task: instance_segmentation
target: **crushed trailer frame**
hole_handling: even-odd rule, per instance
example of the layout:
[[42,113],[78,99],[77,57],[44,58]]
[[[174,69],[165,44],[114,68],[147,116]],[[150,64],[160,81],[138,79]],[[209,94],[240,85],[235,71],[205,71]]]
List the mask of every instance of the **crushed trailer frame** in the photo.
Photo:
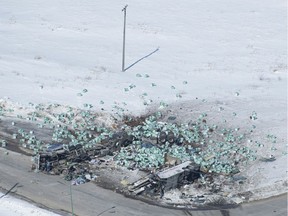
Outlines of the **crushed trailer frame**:
[[64,149],[64,145],[55,149],[51,148],[52,151],[41,152],[34,156],[33,161],[33,166],[36,170],[49,172],[53,171],[54,174],[60,174],[64,172],[69,172],[69,170],[72,166],[76,165],[81,162],[90,161],[91,157],[98,156],[104,156],[110,153],[109,148],[99,144],[94,146],[91,148],[84,148],[80,145],[70,146],[66,149]]

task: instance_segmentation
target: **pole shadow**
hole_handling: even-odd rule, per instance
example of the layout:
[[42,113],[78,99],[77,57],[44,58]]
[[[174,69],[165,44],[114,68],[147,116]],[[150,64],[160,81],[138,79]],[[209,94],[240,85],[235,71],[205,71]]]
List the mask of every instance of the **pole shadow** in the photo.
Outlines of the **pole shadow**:
[[143,57],[139,59],[135,62],[123,70],[125,71],[129,69],[134,66],[134,65],[138,63],[144,59],[147,58],[158,51],[159,51],[160,48],[158,46],[158,48],[154,50],[154,51]]

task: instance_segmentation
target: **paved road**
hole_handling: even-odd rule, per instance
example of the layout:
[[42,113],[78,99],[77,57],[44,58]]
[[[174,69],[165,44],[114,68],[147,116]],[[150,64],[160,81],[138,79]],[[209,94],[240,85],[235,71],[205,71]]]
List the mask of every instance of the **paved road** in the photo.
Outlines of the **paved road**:
[[[176,210],[150,205],[141,201],[129,199],[117,193],[99,187],[92,183],[72,187],[73,208],[76,215],[83,216],[99,215],[106,216],[110,215],[125,216],[161,216],[163,215],[170,216],[240,216],[245,215],[258,216],[282,216],[287,215],[287,195],[283,195],[275,198],[259,202],[255,202],[243,205],[235,209],[227,210],[199,211],[190,211]],[[30,171],[31,163],[30,157],[10,151],[8,155],[5,154],[6,150],[0,148],[0,186],[4,189],[9,190],[16,182],[20,184],[13,190],[14,194],[27,198],[51,209],[55,209],[63,215],[72,215],[66,212],[71,212],[71,203],[70,188],[69,184],[58,176],[52,176],[41,173],[35,173]],[[100,213],[106,210],[103,214]]]

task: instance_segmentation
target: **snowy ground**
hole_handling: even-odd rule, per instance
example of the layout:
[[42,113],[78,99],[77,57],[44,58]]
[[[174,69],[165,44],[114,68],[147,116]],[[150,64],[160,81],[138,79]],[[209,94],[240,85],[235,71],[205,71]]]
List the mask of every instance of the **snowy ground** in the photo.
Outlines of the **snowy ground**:
[[[24,0],[20,2],[15,0],[2,0],[0,11],[0,98],[25,107],[30,103],[56,103],[83,108],[83,103],[92,104],[96,110],[103,110],[111,114],[117,110],[116,105],[128,110],[127,113],[138,115],[145,112],[150,107],[156,107],[163,101],[170,104],[175,113],[180,108],[179,104],[184,107],[186,115],[179,113],[185,120],[189,110],[210,112],[211,121],[222,122],[225,117],[232,126],[246,127],[249,116],[255,110],[258,115],[256,138],[264,142],[265,148],[259,152],[263,156],[275,155],[277,159],[274,164],[257,164],[242,171],[253,175],[250,180],[251,190],[266,189],[272,184],[280,181],[281,188],[273,192],[267,190],[265,197],[285,191],[283,182],[287,176],[287,51],[287,32],[285,20],[287,20],[287,6],[285,0],[277,0],[273,2],[267,0],[243,1],[230,1],[184,0],[176,3],[170,0],[144,1],[96,1],[88,0],[80,1],[62,0],[40,1]],[[126,68],[130,67],[126,72],[121,72],[123,18],[122,7],[128,4],[127,13]],[[277,151],[271,152],[271,145],[266,145],[265,137],[268,133],[277,136]],[[233,112],[237,113],[237,117],[232,117]],[[219,112],[223,107],[225,112]]]
[[[9,196],[5,196],[0,199],[1,213],[1,215],[6,216],[24,216],[28,215],[35,216],[56,216],[58,215],[38,207],[27,202],[22,200],[17,199],[8,195]],[[4,194],[0,193],[0,197],[1,196]]]
[[[25,104],[29,102],[52,102],[80,106],[84,103],[92,103],[95,107],[110,110],[114,102],[120,103],[125,102],[130,112],[137,113],[145,108],[141,95],[147,92],[146,100],[152,99],[156,103],[161,100],[170,101],[179,101],[175,94],[179,93],[183,96],[181,100],[193,100],[197,97],[208,99],[233,97],[237,90],[243,97],[249,98],[270,93],[267,83],[273,83],[281,95],[285,94],[287,64],[286,63],[286,28],[285,23],[286,13],[285,0],[278,0],[272,4],[267,0],[233,2],[221,0],[215,1],[182,1],[176,4],[172,1],[161,0],[148,2],[138,1],[96,1],[36,1],[28,0],[20,1],[2,1],[0,21],[1,29],[0,43],[1,49],[0,58],[1,98],[6,96],[17,102]],[[159,48],[157,52],[139,62],[124,73],[121,72],[123,14],[120,9],[128,2],[127,15],[126,67]],[[85,88],[89,90],[82,98],[76,95]],[[129,91],[125,91],[131,84],[136,86]],[[145,74],[149,74],[149,78],[145,78]],[[158,85],[152,88],[152,83]],[[142,75],[141,79],[136,74]],[[172,84],[176,89],[171,89]],[[101,99],[105,104],[100,104]],[[182,84],[187,81],[187,85]]]

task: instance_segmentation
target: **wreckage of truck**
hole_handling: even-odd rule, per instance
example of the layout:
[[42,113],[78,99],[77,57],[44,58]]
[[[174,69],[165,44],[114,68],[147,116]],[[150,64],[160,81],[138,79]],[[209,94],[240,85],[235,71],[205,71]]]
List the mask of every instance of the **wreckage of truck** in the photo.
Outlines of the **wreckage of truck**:
[[159,192],[161,197],[163,196],[164,192],[181,186],[186,183],[191,182],[199,177],[199,166],[192,163],[192,161],[187,161],[181,164],[156,172],[155,174],[151,174],[131,184],[128,189],[132,194],[137,195],[145,191],[153,191],[154,193]]
[[70,146],[66,148],[63,144],[52,144],[54,145],[49,145],[45,152],[41,152],[34,156],[33,166],[36,170],[43,171],[47,172],[51,174],[69,174],[74,166],[80,165],[81,162],[86,162],[90,161],[92,157],[99,156],[99,157],[107,155],[110,152],[108,148],[102,145],[98,144],[93,146],[93,148],[83,148],[83,145]]
[[[87,176],[87,173],[92,174],[93,171],[89,169],[89,162],[93,160],[96,157],[100,158],[110,153],[109,148],[102,145],[94,145],[93,148],[84,148],[80,145],[66,147],[61,144],[54,144],[48,146],[45,152],[41,152],[34,156],[34,163],[33,165],[34,169],[51,174],[58,175],[64,175],[65,180],[71,180],[80,176]],[[199,178],[199,165],[197,165],[191,161],[185,161],[185,162],[169,167],[148,175],[130,184],[127,189],[132,195],[137,195],[145,191],[151,193],[155,194],[159,193],[160,196],[163,196],[164,191],[179,187],[185,184],[193,182],[193,180]],[[90,180],[84,178],[83,183]]]

